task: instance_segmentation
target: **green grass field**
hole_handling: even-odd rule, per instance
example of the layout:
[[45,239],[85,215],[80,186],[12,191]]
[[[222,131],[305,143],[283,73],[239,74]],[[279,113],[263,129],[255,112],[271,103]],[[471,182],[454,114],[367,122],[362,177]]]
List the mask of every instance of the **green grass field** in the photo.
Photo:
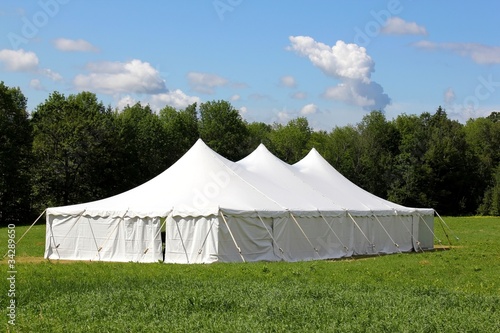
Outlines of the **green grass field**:
[[[195,265],[84,262],[50,262],[43,259],[45,225],[36,225],[16,247],[16,326],[8,324],[9,280],[7,257],[0,264],[2,293],[1,300],[3,327],[9,332],[289,332],[500,332],[500,218],[465,218],[444,218],[460,242],[450,236],[453,246],[450,250],[421,253],[412,253],[333,261],[325,261]],[[0,228],[2,255],[7,252],[8,228]],[[436,220],[436,234],[447,244],[443,231]],[[16,227],[16,236],[20,237],[27,227]]]

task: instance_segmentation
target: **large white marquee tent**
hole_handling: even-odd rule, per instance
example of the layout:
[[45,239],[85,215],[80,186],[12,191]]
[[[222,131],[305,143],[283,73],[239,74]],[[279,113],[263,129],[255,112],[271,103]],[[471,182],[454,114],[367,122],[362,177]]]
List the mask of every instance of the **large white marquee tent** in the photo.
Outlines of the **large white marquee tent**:
[[[199,139],[194,146],[172,166],[153,179],[133,189],[112,197],[92,202],[68,206],[48,208],[46,212],[46,239],[45,258],[75,260],[193,263],[252,261],[293,261],[338,258],[350,256],[425,250],[433,248],[433,209],[408,208],[377,197],[358,187],[340,174],[314,149],[298,163],[290,165],[278,159],[261,144],[252,154],[237,162],[229,161],[212,150]],[[161,230],[165,230],[165,250],[162,245]]]

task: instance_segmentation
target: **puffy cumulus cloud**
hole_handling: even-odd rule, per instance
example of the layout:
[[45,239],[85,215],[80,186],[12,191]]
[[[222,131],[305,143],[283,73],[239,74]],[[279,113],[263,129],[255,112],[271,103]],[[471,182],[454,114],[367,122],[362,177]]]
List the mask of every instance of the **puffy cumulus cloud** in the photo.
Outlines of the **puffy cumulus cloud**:
[[443,100],[444,98],[445,103],[450,104],[454,102],[456,98],[456,96],[454,90],[450,87],[447,89],[446,89],[443,95]]
[[284,76],[280,78],[280,85],[285,87],[294,88],[298,85],[297,84],[295,78],[292,76]]
[[198,72],[189,72],[187,75],[188,82],[193,90],[199,93],[208,94],[214,94],[217,87],[225,86],[230,82],[224,78],[214,74]]
[[53,41],[54,45],[58,50],[66,52],[97,52],[99,49],[86,40],[80,39],[75,40],[63,38],[58,38]]
[[125,93],[134,93],[155,94],[167,91],[165,84],[158,71],[147,62],[143,62],[140,60],[135,59],[128,62],[109,62],[91,63],[87,65],[87,69],[90,73],[85,75],[83,74],[78,75],[74,78],[73,83],[77,89],[95,91],[111,95]]
[[437,43],[425,40],[421,40],[412,44],[415,47],[424,50],[439,50],[450,51],[461,56],[471,58],[476,64],[500,64],[500,46],[492,46],[476,43]]
[[124,108],[128,106],[132,106],[136,104],[138,102],[134,98],[129,95],[127,95],[122,97],[121,97],[116,104],[116,106],[119,110],[123,110]]
[[374,63],[370,56],[366,53],[366,49],[355,44],[347,44],[339,39],[333,47],[327,45],[316,41],[312,38],[307,36],[289,36],[291,44],[287,49],[293,51],[302,56],[307,56],[312,63],[323,71],[327,75],[339,78],[344,78],[360,80],[369,84],[371,74],[374,70]]
[[318,106],[312,103],[310,104],[308,104],[302,107],[301,111],[300,109],[300,114],[303,115],[308,115],[316,113],[318,110]]
[[16,50],[6,49],[2,49],[0,52],[0,62],[2,62],[5,69],[6,70],[14,72],[29,72],[36,71],[38,68],[39,60],[37,56],[34,52],[29,51],[25,51],[22,49]]
[[414,22],[408,22],[399,17],[390,17],[386,22],[385,26],[380,31],[385,34],[400,35],[427,35],[427,31],[425,27],[421,26]]
[[340,101],[353,105],[359,106],[368,111],[376,109],[379,110],[383,110],[391,101],[388,95],[383,92],[383,88],[377,83],[372,81],[368,84],[354,80],[346,80],[346,81],[336,86],[327,88],[323,95],[324,98]]
[[39,68],[39,61],[38,56],[33,52],[29,51],[27,52],[22,49],[16,50],[4,49],[0,51],[0,62],[3,63],[5,70],[15,72],[27,72],[42,75],[47,77],[54,81],[61,81],[63,78],[59,73],[55,72],[50,69]]
[[175,89],[177,90],[170,91],[163,93],[152,95],[149,101],[153,109],[158,110],[168,105],[178,109],[183,109],[190,105],[194,103],[200,103],[200,98],[195,96],[189,96],[179,89]]
[[291,45],[288,49],[294,51],[300,55],[308,57],[312,64],[321,69],[323,73],[329,76],[340,80],[342,82],[336,86],[327,88],[323,95],[324,98],[335,100],[362,107],[367,110],[379,109],[382,110],[391,102],[389,96],[385,94],[381,85],[371,80],[371,73],[374,72],[374,62],[370,56],[366,53],[366,49],[355,44],[347,44],[340,40],[332,47],[316,41],[310,37],[304,36],[290,36]]

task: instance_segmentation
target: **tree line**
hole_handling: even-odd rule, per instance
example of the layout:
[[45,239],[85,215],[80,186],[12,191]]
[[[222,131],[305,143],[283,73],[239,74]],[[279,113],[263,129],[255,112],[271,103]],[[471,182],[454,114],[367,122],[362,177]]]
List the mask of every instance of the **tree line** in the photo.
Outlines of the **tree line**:
[[27,223],[46,208],[95,200],[117,194],[139,185],[159,174],[174,163],[200,138],[210,147],[228,159],[235,161],[246,156],[262,143],[279,158],[288,163],[294,163],[303,158],[312,147],[316,148],[332,166],[357,185],[376,195],[406,206],[435,208],[442,215],[500,215],[500,113],[494,112],[487,117],[468,120],[465,124],[449,119],[444,109],[439,106],[434,114],[425,112],[420,115],[403,114],[389,121],[381,111],[371,111],[357,125],[337,126],[330,131],[313,131],[305,117],[298,117],[285,124],[247,123],[229,102],[222,100],[190,105],[184,109],[176,109],[168,105],[156,113],[147,105],[136,104],[117,110],[105,105],[90,91],[67,96],[55,91],[31,112],[27,112],[27,100],[20,89],[6,86],[2,81],[0,87],[0,224]]

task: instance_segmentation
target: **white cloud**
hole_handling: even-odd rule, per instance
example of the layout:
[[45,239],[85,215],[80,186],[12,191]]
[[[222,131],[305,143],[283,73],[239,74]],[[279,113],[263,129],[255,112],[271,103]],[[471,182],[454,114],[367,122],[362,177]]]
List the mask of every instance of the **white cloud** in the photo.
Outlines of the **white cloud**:
[[71,39],[59,38],[53,41],[56,48],[61,51],[70,52],[97,52],[99,49],[87,41],[82,39],[73,40]]
[[27,52],[22,49],[16,50],[4,49],[0,51],[0,62],[2,62],[6,70],[14,72],[27,72],[36,71],[38,67],[39,61],[37,55],[33,52],[29,51]]
[[91,72],[86,75],[81,74],[76,76],[73,81],[75,87],[81,90],[90,90],[112,95],[117,94],[124,93],[128,94],[133,93],[155,94],[167,91],[165,84],[158,71],[147,62],[143,62],[140,60],[135,59],[128,62],[109,62],[91,63],[87,65],[87,70]]
[[456,96],[454,90],[450,87],[444,92],[444,96],[443,96],[445,103],[450,104],[454,102],[456,98]]
[[116,107],[120,110],[124,110],[123,109],[128,106],[132,106],[136,104],[137,102],[134,98],[129,95],[127,95],[123,97],[116,103]]
[[43,75],[55,81],[61,81],[63,78],[59,73],[55,72],[50,69],[43,69],[39,68],[39,60],[37,56],[34,52],[28,51],[24,51],[23,49],[15,50],[8,49],[0,50],[0,62],[2,62],[4,66],[5,70],[15,72],[26,72]]
[[45,90],[45,89],[41,83],[39,79],[32,79],[30,82],[30,87],[36,90]]
[[236,94],[232,96],[231,96],[230,100],[233,101],[237,101],[241,99],[241,96],[237,94]]
[[247,107],[243,106],[239,109],[239,111],[242,116],[246,114],[248,111]]
[[307,93],[299,91],[292,93],[291,96],[293,99],[302,100],[307,98]]
[[478,64],[500,64],[500,46],[492,46],[476,43],[437,43],[423,40],[412,44],[415,47],[426,50],[441,50],[450,51],[464,57],[470,58]]
[[277,118],[279,123],[284,123],[288,122],[291,118],[291,115],[288,113],[284,111],[281,111],[277,113]]
[[359,106],[368,111],[375,110],[382,110],[391,103],[389,96],[383,92],[383,88],[377,83],[372,81],[368,84],[355,80],[344,80],[344,82],[336,86],[327,88],[322,96],[325,98],[344,102],[348,104]]
[[61,81],[63,78],[60,74],[49,69],[41,69],[37,72],[53,80],[54,81]]
[[187,75],[188,82],[192,89],[197,92],[205,94],[215,94],[215,88],[227,85],[230,82],[224,78],[214,74],[198,72],[189,72]]
[[294,88],[297,86],[295,78],[292,76],[282,76],[280,80],[280,85],[285,87]]
[[366,110],[378,109],[383,110],[390,102],[389,96],[385,94],[381,85],[375,82],[371,81],[371,73],[374,72],[374,63],[370,56],[366,53],[366,49],[355,44],[347,44],[340,40],[332,47],[322,43],[317,42],[310,37],[305,36],[289,37],[292,44],[288,49],[294,51],[300,55],[307,56],[312,63],[319,68],[327,75],[337,79],[341,80],[341,83],[333,87],[327,88],[323,95],[323,97],[362,107]]
[[400,35],[427,35],[427,31],[425,27],[421,26],[414,22],[408,22],[398,17],[390,17],[386,22],[385,26],[380,31],[385,34]]
[[312,103],[306,105],[300,110],[300,114],[303,115],[307,115],[316,113],[318,110],[318,106]]
[[195,96],[189,96],[187,95],[179,89],[175,89],[177,90],[170,91],[163,93],[152,95],[150,99],[150,103],[153,109],[160,109],[166,106],[166,105],[171,106],[178,109],[183,109],[190,105],[194,103],[200,103],[200,98]]
[[249,95],[249,99],[256,101],[271,101],[273,100],[271,96],[266,94],[257,93],[253,93]]
[[289,36],[292,45],[287,49],[294,51],[300,55],[307,56],[312,63],[323,71],[327,75],[339,78],[344,78],[360,80],[369,84],[371,74],[374,70],[374,63],[370,56],[366,53],[366,49],[355,44],[347,44],[339,39],[333,47],[327,45],[316,41],[312,38],[307,36]]

